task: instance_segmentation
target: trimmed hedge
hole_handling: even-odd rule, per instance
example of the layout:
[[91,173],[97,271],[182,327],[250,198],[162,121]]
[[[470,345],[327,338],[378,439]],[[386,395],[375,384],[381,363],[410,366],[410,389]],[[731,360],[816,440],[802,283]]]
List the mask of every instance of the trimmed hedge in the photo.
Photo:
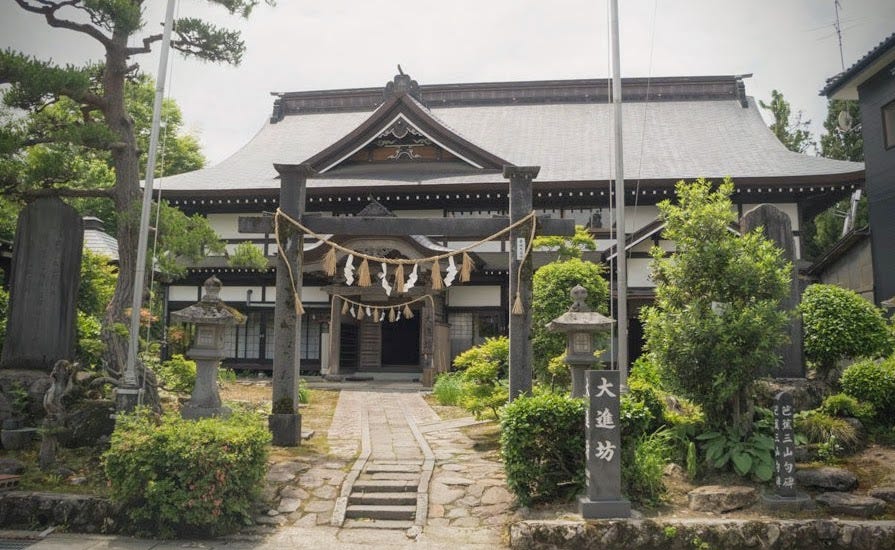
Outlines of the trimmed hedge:
[[869,403],[874,407],[878,418],[891,420],[895,414],[895,355],[879,362],[869,359],[850,365],[843,373],[840,381],[842,386],[843,392],[863,402]]
[[246,413],[235,413],[228,419],[184,420],[174,414],[166,414],[160,420],[145,412],[119,416],[109,449],[104,455],[105,472],[110,482],[110,495],[122,508],[131,522],[134,534],[148,534],[164,538],[185,535],[218,535],[250,522],[250,513],[265,474],[269,436],[259,416]]

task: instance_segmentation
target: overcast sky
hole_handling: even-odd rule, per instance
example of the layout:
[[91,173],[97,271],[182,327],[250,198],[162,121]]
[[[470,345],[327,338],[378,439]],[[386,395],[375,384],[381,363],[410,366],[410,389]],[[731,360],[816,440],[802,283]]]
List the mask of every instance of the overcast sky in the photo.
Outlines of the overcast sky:
[[[607,1],[541,0],[450,0],[443,2],[407,2],[379,0],[279,0],[277,7],[259,6],[248,21],[226,15],[225,11],[201,0],[179,0],[179,15],[205,17],[242,31],[248,49],[241,67],[208,64],[173,55],[168,92],[182,107],[187,128],[199,137],[208,160],[217,163],[240,148],[261,128],[271,112],[272,92],[382,86],[394,76],[397,63],[420,84],[609,77]],[[817,95],[825,80],[842,70],[834,27],[834,0],[620,0],[622,75],[628,77],[755,74],[745,82],[748,95],[767,100],[775,87],[813,122],[812,131],[820,132],[827,101]],[[7,0],[0,9],[0,45],[65,64],[101,59],[101,50],[90,40],[65,30],[51,29],[38,16],[24,12]],[[841,0],[842,42],[847,67],[895,30],[895,0]],[[148,0],[147,32],[158,32],[164,9],[164,0]],[[158,66],[157,56],[140,56],[141,69],[154,75]]]

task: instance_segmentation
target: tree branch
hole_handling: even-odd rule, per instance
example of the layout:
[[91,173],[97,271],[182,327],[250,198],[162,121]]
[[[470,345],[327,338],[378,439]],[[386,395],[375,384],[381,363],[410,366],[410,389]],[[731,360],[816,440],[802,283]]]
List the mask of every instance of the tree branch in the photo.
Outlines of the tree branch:
[[126,53],[129,55],[143,54],[151,52],[151,44],[162,40],[163,36],[162,34],[156,34],[143,38],[143,46],[139,47],[130,47],[126,49]]
[[56,16],[56,12],[63,7],[70,6],[75,6],[77,0],[71,0],[53,5],[46,5],[40,7],[29,4],[27,0],[14,0],[23,9],[29,12],[43,15],[50,26],[58,28],[62,28],[85,34],[100,42],[104,46],[109,48],[112,44],[111,39],[104,34],[98,29],[92,25],[76,23],[72,21],[61,19]]

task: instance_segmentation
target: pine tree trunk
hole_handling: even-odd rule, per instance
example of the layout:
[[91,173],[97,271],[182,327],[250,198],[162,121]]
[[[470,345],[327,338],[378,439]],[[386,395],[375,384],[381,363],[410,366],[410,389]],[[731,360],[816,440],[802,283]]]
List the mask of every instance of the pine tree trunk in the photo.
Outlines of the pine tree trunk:
[[[113,200],[118,216],[118,232],[119,272],[114,294],[107,309],[103,325],[102,337],[107,347],[105,357],[108,365],[120,377],[125,372],[128,349],[128,329],[130,322],[124,311],[131,306],[136,264],[136,254],[139,231],[141,192],[139,182],[139,156],[133,122],[125,107],[125,83],[127,72],[127,34],[117,30],[113,35],[112,44],[106,49],[106,65],[102,80],[104,96],[107,103],[103,111],[106,123],[118,138],[119,146],[112,149],[112,159],[115,175],[115,185],[113,189]],[[155,376],[145,384],[147,404],[158,403],[157,390],[154,384]],[[138,365],[138,382],[143,385],[143,367]],[[140,315],[138,310],[132,315]]]

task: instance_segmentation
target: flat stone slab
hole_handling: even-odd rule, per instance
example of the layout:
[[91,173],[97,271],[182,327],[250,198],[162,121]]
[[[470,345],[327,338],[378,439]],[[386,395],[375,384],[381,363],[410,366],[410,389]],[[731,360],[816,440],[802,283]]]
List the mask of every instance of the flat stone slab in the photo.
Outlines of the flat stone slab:
[[852,490],[856,488],[858,484],[857,476],[853,473],[847,470],[841,468],[827,467],[812,469],[801,469],[796,472],[796,479],[799,484],[804,487],[812,487],[824,491],[830,491],[843,492]]
[[688,493],[688,506],[691,510],[718,513],[722,513],[750,506],[756,502],[757,498],[756,490],[752,487],[711,485],[699,487]]
[[886,505],[885,501],[874,497],[857,495],[851,493],[839,492],[827,492],[817,497],[816,501],[825,506],[833,513],[842,514],[846,514],[863,517],[871,517],[879,515],[884,512]]
[[883,500],[889,503],[895,503],[895,486],[884,486],[880,487],[876,487],[872,489],[868,492],[868,495],[875,498]]

